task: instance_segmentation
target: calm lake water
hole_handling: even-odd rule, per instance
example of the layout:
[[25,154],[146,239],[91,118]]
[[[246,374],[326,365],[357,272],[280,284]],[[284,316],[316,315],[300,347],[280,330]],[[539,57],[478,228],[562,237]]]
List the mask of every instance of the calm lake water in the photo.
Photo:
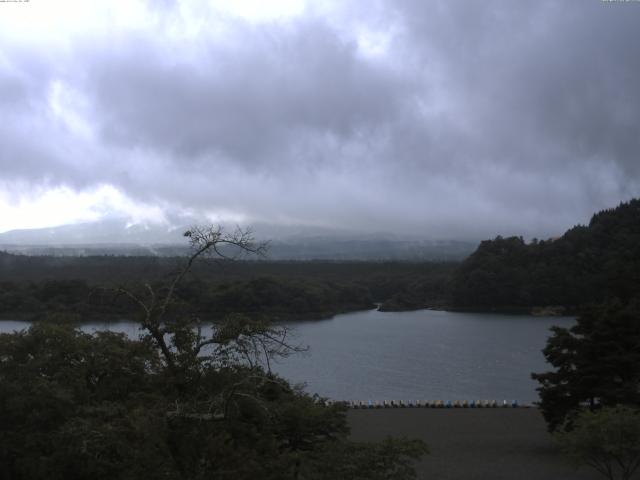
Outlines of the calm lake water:
[[[575,322],[571,318],[459,313],[425,310],[410,312],[380,312],[373,310],[339,315],[327,320],[286,323],[295,333],[297,343],[309,347],[309,352],[282,360],[273,369],[294,383],[306,382],[308,392],[340,400],[495,399],[515,399],[521,402],[537,401],[536,384],[530,378],[530,373],[549,370],[541,351],[549,335],[549,326],[556,325],[568,327]],[[81,328],[88,332],[106,329],[123,332],[133,337],[139,334],[138,326],[131,322],[86,324]],[[0,321],[0,333],[28,327],[26,322]]]

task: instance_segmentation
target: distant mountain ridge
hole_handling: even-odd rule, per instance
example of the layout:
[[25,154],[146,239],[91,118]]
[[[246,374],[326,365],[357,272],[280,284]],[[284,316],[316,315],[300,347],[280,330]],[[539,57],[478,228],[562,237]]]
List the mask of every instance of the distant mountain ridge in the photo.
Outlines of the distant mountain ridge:
[[101,221],[80,223],[47,228],[14,230],[0,233],[0,244],[5,245],[60,246],[106,244],[112,245],[123,244],[166,244],[183,243],[182,234],[186,228],[144,224],[144,223],[131,224],[122,219],[108,219]]
[[[298,226],[280,226],[259,224],[253,229],[258,240],[269,240],[268,258],[275,260],[431,260],[453,261],[461,260],[470,254],[476,246],[475,242],[448,240],[434,240],[415,237],[403,237],[389,233],[363,234],[318,227]],[[75,256],[108,255],[145,256],[149,255],[166,256],[184,255],[188,252],[183,234],[195,220],[189,223],[183,218],[184,226],[175,226],[140,224],[130,224],[120,218],[103,221],[32,230],[15,230],[0,234],[0,250],[28,255]],[[232,224],[227,230],[235,228]]]

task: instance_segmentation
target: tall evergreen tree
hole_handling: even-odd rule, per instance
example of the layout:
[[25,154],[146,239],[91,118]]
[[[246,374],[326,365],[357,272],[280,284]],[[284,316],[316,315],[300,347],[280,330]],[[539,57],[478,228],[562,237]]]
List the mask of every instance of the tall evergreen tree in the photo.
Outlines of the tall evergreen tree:
[[551,431],[566,424],[570,428],[573,415],[584,405],[592,409],[610,405],[622,405],[640,406],[640,300],[636,299],[625,304],[617,300],[609,302],[602,306],[587,309],[577,320],[577,324],[569,329],[557,327],[552,328],[553,333],[543,351],[548,362],[556,368],[553,372],[535,373],[531,376],[539,382],[540,407]]

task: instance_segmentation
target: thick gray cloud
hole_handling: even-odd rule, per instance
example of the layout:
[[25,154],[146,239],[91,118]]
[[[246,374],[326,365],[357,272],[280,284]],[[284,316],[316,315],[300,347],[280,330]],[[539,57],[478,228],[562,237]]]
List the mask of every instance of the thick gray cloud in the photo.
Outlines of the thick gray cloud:
[[177,157],[192,158],[214,153],[249,164],[258,163],[266,157],[280,157],[285,146],[306,135],[329,135],[344,140],[371,129],[398,115],[399,104],[411,90],[411,82],[389,70],[358,60],[355,45],[341,41],[327,25],[318,21],[306,21],[281,31],[273,31],[273,26],[258,28],[240,25],[227,44],[220,46],[212,42],[206,44],[195,58],[187,61],[165,56],[162,47],[149,39],[141,39],[134,51],[128,43],[106,51],[91,64],[83,86],[95,102],[96,109],[104,114],[101,132],[105,141],[125,146],[140,146],[164,150]]
[[315,224],[373,231],[393,230],[439,237],[483,237],[497,234],[556,235],[575,223],[587,221],[591,212],[640,194],[640,3],[585,1],[550,2],[389,1],[351,2],[326,10],[308,8],[302,15],[282,21],[255,22],[203,12],[204,29],[188,38],[168,34],[179,11],[174,3],[166,1],[153,29],[121,29],[82,33],[63,49],[2,38],[0,110],[7,121],[0,133],[0,162],[5,180],[83,188],[107,183],[142,202],[196,212],[241,215],[253,221]]

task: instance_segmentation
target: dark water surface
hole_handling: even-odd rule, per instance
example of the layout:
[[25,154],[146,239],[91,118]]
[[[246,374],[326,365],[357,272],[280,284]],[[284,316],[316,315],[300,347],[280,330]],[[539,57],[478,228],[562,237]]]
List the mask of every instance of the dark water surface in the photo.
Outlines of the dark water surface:
[[[536,385],[530,378],[530,373],[549,369],[541,352],[552,325],[569,326],[575,322],[569,318],[446,312],[426,310],[410,312],[380,312],[373,310],[339,315],[327,320],[286,323],[294,330],[297,343],[310,346],[307,353],[282,360],[273,367],[280,374],[295,383],[306,382],[308,391],[339,400],[494,399],[515,399],[522,403],[537,400]],[[88,332],[105,329],[123,332],[135,338],[139,332],[137,324],[130,322],[115,323],[88,323],[81,328]],[[26,322],[0,321],[0,331],[5,332],[28,327]]]

